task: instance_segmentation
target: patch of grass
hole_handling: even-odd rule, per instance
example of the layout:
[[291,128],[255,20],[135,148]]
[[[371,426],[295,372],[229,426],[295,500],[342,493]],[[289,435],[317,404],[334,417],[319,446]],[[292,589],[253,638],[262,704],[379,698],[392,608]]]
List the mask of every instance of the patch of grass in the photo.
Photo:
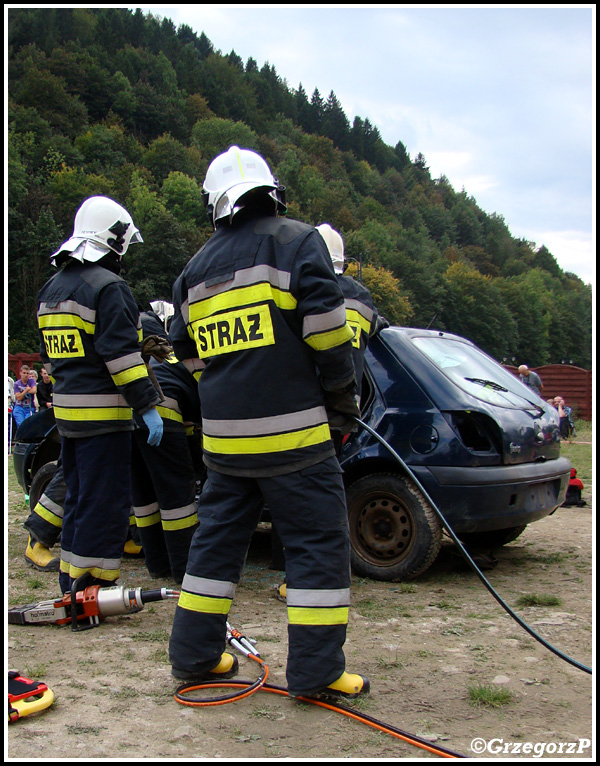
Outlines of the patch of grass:
[[378,668],[383,669],[398,668],[402,668],[406,666],[406,663],[399,659],[397,651],[394,657],[386,657],[380,656],[376,658],[376,661]]
[[511,703],[513,700],[513,695],[510,690],[491,685],[475,684],[467,688],[470,703],[478,707],[482,706],[494,708],[498,708]]
[[536,606],[558,606],[562,604],[562,600],[557,596],[549,594],[523,594],[517,601],[517,605],[525,607]]

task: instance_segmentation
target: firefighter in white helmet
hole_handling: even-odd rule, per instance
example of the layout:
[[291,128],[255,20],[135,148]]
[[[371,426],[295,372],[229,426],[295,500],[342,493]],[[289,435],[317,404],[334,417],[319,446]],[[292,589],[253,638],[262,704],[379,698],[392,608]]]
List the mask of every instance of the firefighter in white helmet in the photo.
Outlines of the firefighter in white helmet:
[[[373,303],[369,290],[360,282],[345,274],[346,266],[344,243],[341,235],[326,222],[315,227],[323,238],[329,252],[336,277],[344,298],[347,322],[353,331],[352,354],[357,384],[357,401],[359,405],[364,365],[364,354],[370,338],[380,329],[389,324],[379,314]],[[282,545],[277,532],[273,529],[272,544],[273,568],[284,569]],[[332,434],[338,456],[343,445],[341,432],[333,429]],[[287,582],[277,586],[277,597],[282,601],[286,600]]]
[[85,584],[114,585],[120,573],[120,563],[128,530],[131,499],[130,452],[134,410],[140,414],[149,427],[149,443],[158,445],[162,436],[162,421],[156,409],[161,398],[150,379],[140,351],[141,327],[137,305],[127,284],[119,275],[121,260],[131,243],[143,241],[128,212],[111,198],[96,196],[85,200],[76,214],[73,235],[50,257],[60,271],[44,285],[38,296],[38,321],[42,361],[54,380],[54,412],[61,443],[62,464],[67,488],[61,537],[59,581],[62,593],[67,592],[82,575],[88,576]]
[[346,321],[344,302],[323,240],[312,226],[279,216],[286,210],[283,191],[263,158],[253,151],[233,146],[210,164],[204,185],[204,198],[216,232],[186,266],[172,289],[175,315],[169,332],[175,353],[185,364],[202,367],[199,389],[202,411],[203,451],[208,477],[198,502],[199,527],[194,535],[170,641],[171,674],[183,681],[235,675],[237,658],[224,651],[227,617],[251,536],[266,502],[285,548],[288,583],[288,692],[293,696],[320,694],[353,697],[368,691],[368,679],[346,672],[344,650],[350,598],[350,548],[344,487],[330,431],[330,422],[348,432],[356,425],[355,380],[351,354],[353,333]]
[[364,367],[364,355],[369,340],[383,324],[387,325],[386,320],[380,320],[369,291],[362,283],[345,274],[346,266],[344,243],[341,235],[326,222],[315,227],[323,237],[329,251],[336,276],[344,297],[347,321],[354,333],[353,342],[353,359],[359,396]]

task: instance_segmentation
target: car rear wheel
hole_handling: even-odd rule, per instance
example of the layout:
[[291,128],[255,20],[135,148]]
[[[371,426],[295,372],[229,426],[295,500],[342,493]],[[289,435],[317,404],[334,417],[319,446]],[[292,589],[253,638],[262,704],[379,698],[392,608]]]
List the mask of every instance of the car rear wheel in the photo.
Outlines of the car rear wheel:
[[348,487],[347,498],[350,530],[352,567],[357,574],[384,581],[399,581],[416,577],[430,567],[439,553],[442,539],[442,528],[437,516],[418,489],[409,481],[400,475],[390,474],[373,474],[360,479]]
[[32,481],[29,494],[29,500],[30,510],[34,509],[49,483],[50,483],[57,469],[57,461],[50,461],[52,462],[45,463],[35,474]]

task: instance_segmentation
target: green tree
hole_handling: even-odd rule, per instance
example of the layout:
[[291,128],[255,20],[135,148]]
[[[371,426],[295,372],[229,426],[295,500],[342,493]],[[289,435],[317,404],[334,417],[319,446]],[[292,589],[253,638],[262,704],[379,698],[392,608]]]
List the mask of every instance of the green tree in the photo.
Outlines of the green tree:
[[202,120],[193,127],[191,140],[193,144],[200,152],[203,159],[208,163],[216,156],[225,151],[232,145],[256,150],[258,146],[258,135],[244,123],[222,118],[215,117],[210,119]]
[[162,190],[162,197],[165,206],[179,222],[184,223],[196,224],[201,220],[207,220],[204,206],[202,202],[202,189],[196,180],[178,171],[172,171],[163,183]]

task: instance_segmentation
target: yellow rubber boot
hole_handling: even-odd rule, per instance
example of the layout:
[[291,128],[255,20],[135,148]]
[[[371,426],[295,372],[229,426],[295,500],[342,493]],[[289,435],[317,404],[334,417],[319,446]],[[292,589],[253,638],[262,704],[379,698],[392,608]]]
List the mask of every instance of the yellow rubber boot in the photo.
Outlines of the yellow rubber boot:
[[340,697],[346,699],[354,699],[360,696],[368,694],[370,690],[370,684],[369,679],[360,675],[344,672],[339,679],[322,690],[316,696]]
[[137,557],[142,554],[142,546],[136,544],[132,539],[128,539],[124,546],[124,553],[126,556]]
[[239,664],[237,657],[225,651],[221,656],[219,663],[210,670],[198,673],[182,670],[172,667],[171,672],[172,676],[179,680],[190,683],[195,683],[215,679],[227,679],[236,675],[239,668]]
[[280,602],[286,603],[287,597],[287,585],[288,584],[284,583],[276,587],[276,592],[275,596]]
[[210,677],[225,678],[230,678],[237,674],[239,665],[237,657],[227,652],[224,652],[221,657],[219,664],[210,671]]
[[59,567],[59,558],[53,556],[49,548],[37,541],[33,541],[30,535],[29,537],[24,557],[27,564],[32,567],[40,571],[58,571]]

